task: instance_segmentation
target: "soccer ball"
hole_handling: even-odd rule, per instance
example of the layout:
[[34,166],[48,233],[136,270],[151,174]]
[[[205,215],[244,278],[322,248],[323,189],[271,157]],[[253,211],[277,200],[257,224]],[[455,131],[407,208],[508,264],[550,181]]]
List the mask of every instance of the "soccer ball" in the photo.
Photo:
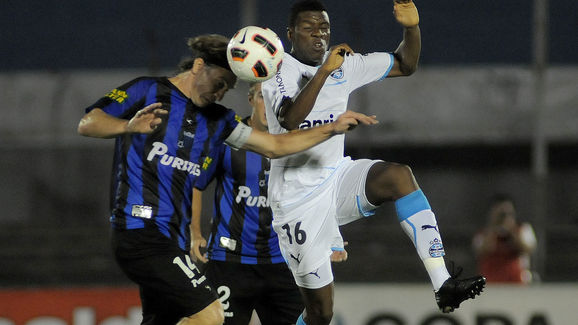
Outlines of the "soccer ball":
[[240,79],[251,82],[258,82],[267,80],[273,77],[277,72],[280,67],[284,54],[284,48],[282,42],[275,32],[268,28],[263,28],[255,26],[248,26],[239,30],[233,37],[228,44],[227,51],[227,58],[231,69]]

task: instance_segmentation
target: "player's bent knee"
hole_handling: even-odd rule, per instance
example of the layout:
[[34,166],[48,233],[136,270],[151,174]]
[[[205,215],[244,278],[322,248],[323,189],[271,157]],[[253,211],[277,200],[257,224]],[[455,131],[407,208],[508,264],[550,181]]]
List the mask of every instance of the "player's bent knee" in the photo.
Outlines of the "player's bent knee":
[[416,190],[418,186],[411,169],[408,165],[388,162],[382,162],[380,163],[376,163],[370,170],[367,177],[366,193],[370,202],[376,205],[383,203],[384,201],[395,200]]

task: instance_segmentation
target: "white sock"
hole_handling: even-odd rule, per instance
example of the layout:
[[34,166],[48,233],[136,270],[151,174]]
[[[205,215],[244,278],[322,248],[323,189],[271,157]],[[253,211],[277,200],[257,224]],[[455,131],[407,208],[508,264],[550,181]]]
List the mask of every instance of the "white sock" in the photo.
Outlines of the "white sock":
[[432,283],[434,290],[438,291],[441,286],[450,276],[445,265],[443,257],[445,254],[441,237],[435,216],[421,190],[419,190],[401,198],[395,202],[401,226],[404,231],[411,239],[424,265]]

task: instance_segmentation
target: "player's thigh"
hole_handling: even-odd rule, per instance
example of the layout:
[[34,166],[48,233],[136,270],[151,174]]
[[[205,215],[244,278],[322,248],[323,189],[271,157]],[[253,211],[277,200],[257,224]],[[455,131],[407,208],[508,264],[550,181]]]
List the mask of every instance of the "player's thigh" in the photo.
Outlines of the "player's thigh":
[[[155,320],[150,324],[160,324],[170,318],[171,322],[176,319],[193,315],[203,310],[218,298],[216,293],[206,280],[205,276],[201,274],[200,270],[193,264],[188,255],[177,249],[165,251],[154,255],[131,259],[124,259],[119,263],[127,275],[140,286],[143,310],[143,314]],[[165,320],[159,322],[159,318]]]
[[308,314],[316,313],[316,316],[321,316],[331,314],[333,310],[334,284],[333,281],[325,286],[313,289],[311,288],[300,287],[300,291],[301,291]]
[[[293,205],[277,208],[273,222],[273,227],[278,235],[280,249],[292,272],[296,276],[304,276],[316,271],[329,257],[332,253],[331,248],[338,234],[335,206],[335,196],[332,187],[326,187],[312,196]],[[330,277],[322,280],[328,283],[334,279],[330,273]]]
[[224,325],[248,324],[255,305],[258,289],[258,285],[261,281],[250,268],[252,266],[236,263],[210,260],[207,264],[205,274],[219,295],[219,299],[223,307],[225,318]]
[[367,179],[367,175],[371,167],[381,160],[360,159],[353,160],[342,166],[337,171],[338,174],[336,182],[337,192],[337,218],[339,225],[343,225],[364,217],[372,216],[377,207],[371,204],[367,199],[365,191],[365,186]]

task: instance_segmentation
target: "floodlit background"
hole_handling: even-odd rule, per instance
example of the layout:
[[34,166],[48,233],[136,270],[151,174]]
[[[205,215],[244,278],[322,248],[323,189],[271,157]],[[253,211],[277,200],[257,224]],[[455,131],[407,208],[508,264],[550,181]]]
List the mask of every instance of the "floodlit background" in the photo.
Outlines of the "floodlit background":
[[[421,16],[422,52],[419,70],[411,77],[387,80],[356,91],[350,102],[351,109],[378,115],[381,122],[377,127],[359,128],[348,136],[346,152],[354,158],[376,158],[409,164],[436,213],[449,259],[463,266],[465,275],[477,272],[471,244],[472,235],[485,223],[488,198],[497,191],[511,194],[517,202],[519,218],[532,223],[538,237],[538,249],[531,259],[537,281],[529,290],[551,285],[543,291],[557,297],[559,287],[576,288],[578,260],[578,51],[578,6],[574,0],[448,1],[415,1]],[[49,290],[80,287],[131,288],[131,284],[113,262],[108,241],[109,191],[113,141],[84,138],[76,134],[76,126],[86,107],[113,88],[139,75],[172,75],[179,60],[187,55],[186,38],[206,33],[218,33],[230,36],[243,25],[267,26],[279,34],[288,52],[290,48],[285,32],[291,1],[227,0],[199,1],[111,1],[62,0],[58,1],[2,0],[0,4],[0,215],[0,287],[15,297],[13,290]],[[386,204],[371,218],[348,225],[342,229],[350,256],[349,261],[334,267],[337,282],[352,287],[352,299],[363,300],[363,285],[374,284],[400,293],[428,282],[427,275],[411,244],[399,227],[392,205]],[[325,0],[332,23],[332,44],[346,42],[358,52],[393,51],[401,41],[402,31],[393,18],[391,1],[376,0],[358,1]],[[250,113],[246,98],[247,85],[242,83],[227,94],[224,103],[243,115]],[[517,324],[527,322],[535,312],[530,308],[503,311]],[[0,324],[29,324],[25,317],[18,319],[0,306]],[[489,310],[472,310],[457,322],[472,324]],[[434,313],[433,295],[425,285],[428,303],[424,308]],[[427,323],[427,317],[413,319],[397,315],[404,323]],[[335,323],[354,325],[356,321],[339,316]],[[119,314],[133,321],[128,311]]]

